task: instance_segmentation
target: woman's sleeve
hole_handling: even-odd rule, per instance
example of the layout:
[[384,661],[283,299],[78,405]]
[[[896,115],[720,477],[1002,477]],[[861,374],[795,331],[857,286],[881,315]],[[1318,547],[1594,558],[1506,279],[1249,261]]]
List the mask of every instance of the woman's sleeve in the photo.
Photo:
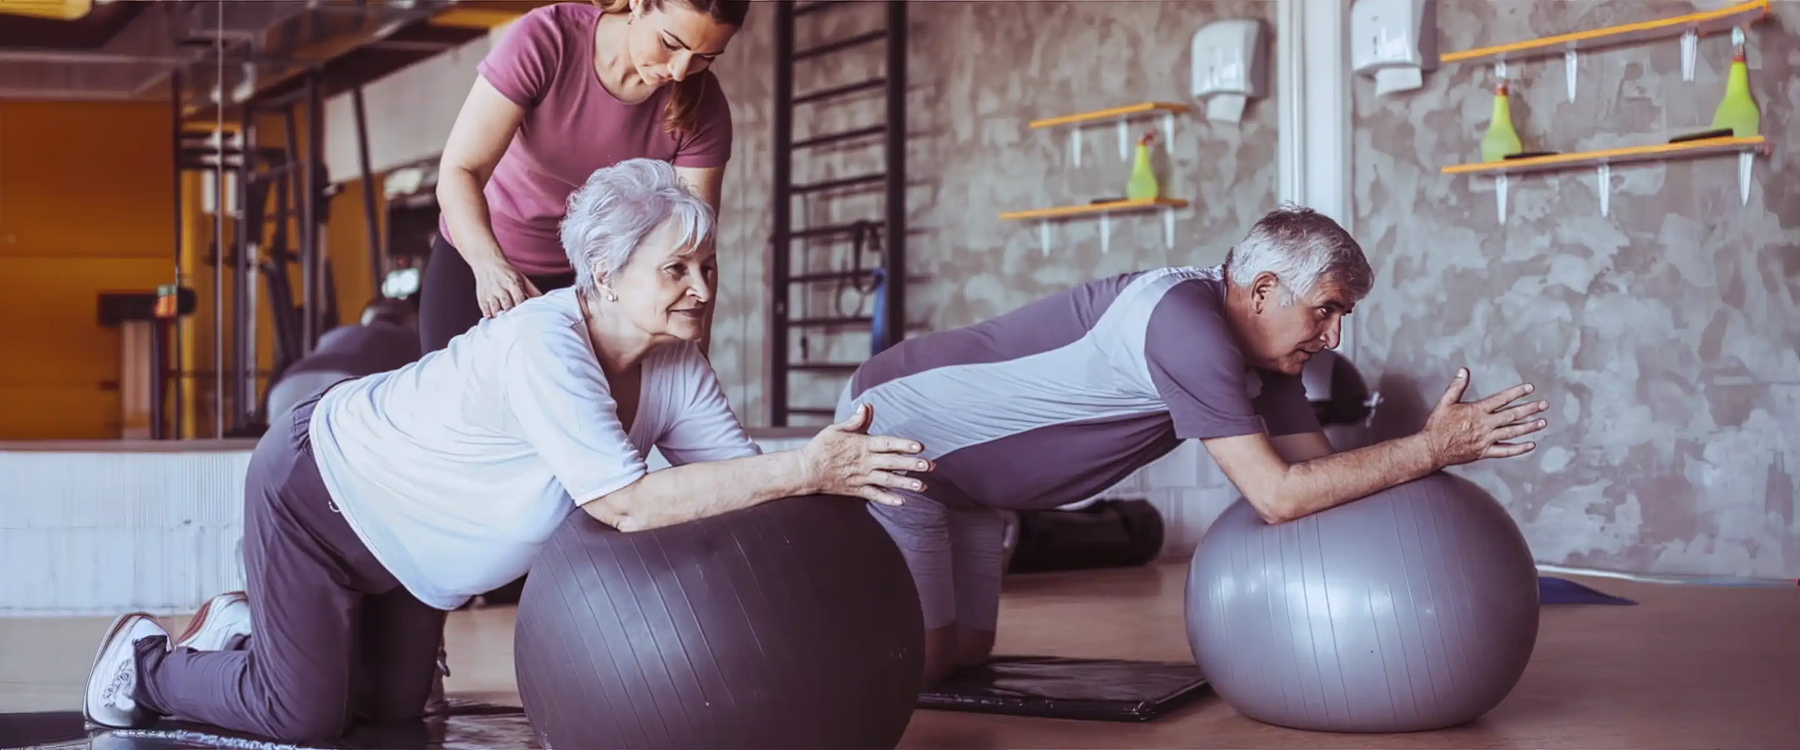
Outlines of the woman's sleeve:
[[504,31],[478,66],[478,73],[501,94],[519,106],[528,109],[535,108],[549,88],[560,65],[563,34],[556,22],[553,6],[545,6],[524,14]]
[[760,455],[762,449],[750,438],[733,412],[710,364],[693,345],[682,345],[677,364],[685,375],[678,380],[684,385],[683,392],[675,394],[675,414],[670,426],[658,440],[657,449],[672,466]]
[[695,131],[685,136],[672,163],[675,167],[700,168],[724,167],[730,159],[733,142],[733,125],[730,105],[716,75],[708,73],[703,89],[703,94],[695,113]]
[[516,339],[507,353],[502,370],[505,378],[504,399],[519,434],[537,451],[577,505],[582,505],[630,485],[647,473],[647,463],[631,443],[618,418],[617,405],[603,376],[594,368],[572,366],[590,357],[584,343],[571,336],[528,334]]

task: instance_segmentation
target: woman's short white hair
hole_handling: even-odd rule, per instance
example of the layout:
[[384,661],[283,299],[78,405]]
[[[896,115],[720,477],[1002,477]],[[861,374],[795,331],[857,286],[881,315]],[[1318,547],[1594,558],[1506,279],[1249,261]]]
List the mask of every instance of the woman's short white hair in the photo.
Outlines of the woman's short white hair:
[[582,292],[593,292],[597,286],[596,267],[601,276],[611,277],[627,264],[646,237],[666,221],[674,221],[676,248],[698,249],[712,240],[715,218],[712,207],[683,184],[670,163],[650,158],[634,158],[594,171],[583,186],[570,196],[560,228],[561,243],[576,275],[575,287]]
[[1353,301],[1362,299],[1372,289],[1374,274],[1358,243],[1334,220],[1309,208],[1284,203],[1257,221],[1245,238],[1228,252],[1224,267],[1227,281],[1241,288],[1249,288],[1260,273],[1273,273],[1282,288],[1280,303],[1287,306],[1311,293],[1321,281],[1327,280],[1349,294]]

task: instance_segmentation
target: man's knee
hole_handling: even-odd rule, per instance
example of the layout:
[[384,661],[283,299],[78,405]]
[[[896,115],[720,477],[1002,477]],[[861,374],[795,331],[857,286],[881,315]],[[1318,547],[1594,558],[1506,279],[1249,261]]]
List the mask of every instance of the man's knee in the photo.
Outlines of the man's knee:
[[991,656],[995,640],[995,632],[991,630],[984,630],[957,624],[955,628],[956,636],[956,645],[954,663],[957,668],[973,667],[986,663]]
[[957,625],[951,624],[926,631],[923,673],[923,683],[929,687],[947,678],[958,668],[957,659],[958,654]]

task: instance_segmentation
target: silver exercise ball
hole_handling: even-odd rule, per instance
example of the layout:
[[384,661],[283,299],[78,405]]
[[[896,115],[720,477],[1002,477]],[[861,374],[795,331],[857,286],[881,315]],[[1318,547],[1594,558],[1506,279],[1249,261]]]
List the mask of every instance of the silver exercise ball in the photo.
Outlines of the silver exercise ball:
[[1220,698],[1246,716],[1268,724],[1308,730],[1344,732],[1407,732],[1442,728],[1469,722],[1497,706],[1517,684],[1534,650],[1539,620],[1537,573],[1530,549],[1518,527],[1498,501],[1466,479],[1440,472],[1301,519],[1270,526],[1240,497],[1206,532],[1191,562],[1186,595],[1188,639],[1198,666]]

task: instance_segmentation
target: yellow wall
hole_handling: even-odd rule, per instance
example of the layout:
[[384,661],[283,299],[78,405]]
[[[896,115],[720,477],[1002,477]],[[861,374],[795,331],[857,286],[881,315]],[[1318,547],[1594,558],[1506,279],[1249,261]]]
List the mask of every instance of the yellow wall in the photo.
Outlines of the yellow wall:
[[[0,103],[0,284],[8,291],[0,296],[0,439],[108,439],[120,436],[120,332],[97,324],[97,295],[103,291],[143,292],[174,279],[173,163],[167,104],[4,103]],[[200,212],[203,175],[191,173],[183,181],[183,283],[197,293],[200,305],[183,323],[184,436],[209,437],[214,434],[213,268],[204,262],[215,218]],[[360,183],[352,183],[331,201],[330,222],[323,235],[337,289],[339,320],[352,323],[374,288],[369,278]],[[258,370],[264,374],[272,364],[274,341],[265,283],[257,283]],[[259,121],[259,141],[271,146],[283,143],[279,117]],[[297,265],[291,271],[297,301],[301,276]],[[298,245],[298,227],[289,226],[290,247]],[[229,343],[234,322],[226,320],[222,327]],[[229,303],[231,288],[227,272],[223,298]]]
[[173,166],[167,105],[0,102],[0,290],[0,410],[0,439],[110,438],[119,432],[119,394],[111,384],[119,380],[119,331],[97,325],[97,297],[103,291],[144,291],[173,279]]

